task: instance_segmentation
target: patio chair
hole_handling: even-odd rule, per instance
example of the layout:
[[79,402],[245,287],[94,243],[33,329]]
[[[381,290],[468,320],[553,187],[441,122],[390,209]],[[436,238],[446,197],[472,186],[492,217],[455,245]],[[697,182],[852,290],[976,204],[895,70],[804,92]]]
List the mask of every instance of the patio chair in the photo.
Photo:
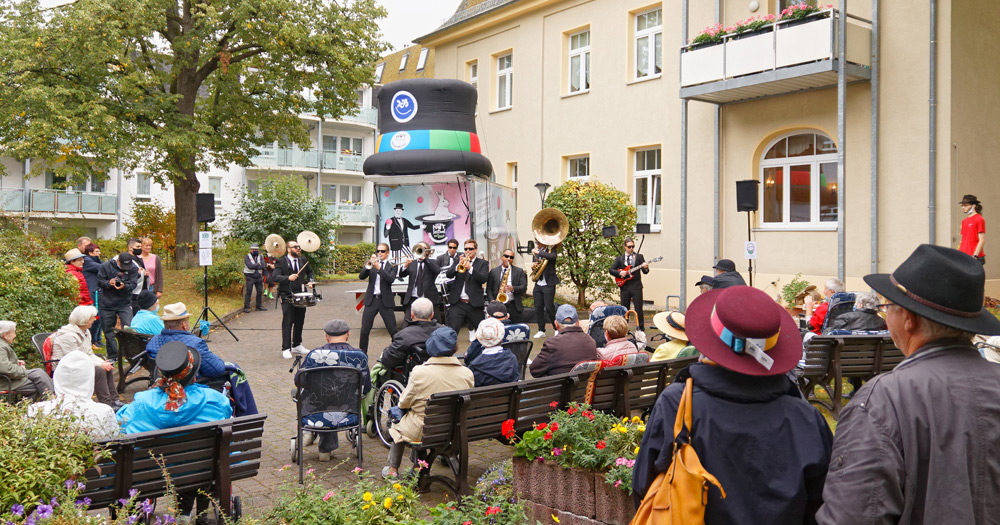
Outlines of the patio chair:
[[58,363],[58,360],[53,360],[51,342],[47,340],[52,333],[38,333],[33,335],[31,339],[41,359],[44,369],[49,376],[52,377],[54,372],[55,367]]
[[304,473],[303,444],[303,431],[318,433],[348,432],[348,438],[356,447],[358,467],[362,466],[362,435],[364,422],[362,408],[364,400],[362,372],[357,368],[346,366],[325,366],[316,368],[302,369],[295,375],[296,426],[295,449],[295,459],[299,464],[299,483],[303,483]]

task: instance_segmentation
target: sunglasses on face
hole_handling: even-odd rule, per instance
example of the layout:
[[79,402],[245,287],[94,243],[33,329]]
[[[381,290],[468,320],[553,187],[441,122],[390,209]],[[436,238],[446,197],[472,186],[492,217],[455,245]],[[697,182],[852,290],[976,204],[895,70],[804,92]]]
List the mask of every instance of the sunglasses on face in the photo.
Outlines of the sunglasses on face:
[[376,251],[378,252],[376,253],[387,253],[388,251],[389,250],[380,249]]
[[474,251],[477,249],[472,247],[471,247],[467,247],[466,246],[465,251]]
[[508,255],[504,254],[502,257],[506,259],[514,259],[514,256],[512,255]]
[[288,248],[289,250],[296,249],[300,249],[300,247],[298,246],[289,246]]
[[451,250],[457,250],[457,246],[448,246],[448,249]]
[[634,249],[634,245],[627,245],[626,248],[630,249]]

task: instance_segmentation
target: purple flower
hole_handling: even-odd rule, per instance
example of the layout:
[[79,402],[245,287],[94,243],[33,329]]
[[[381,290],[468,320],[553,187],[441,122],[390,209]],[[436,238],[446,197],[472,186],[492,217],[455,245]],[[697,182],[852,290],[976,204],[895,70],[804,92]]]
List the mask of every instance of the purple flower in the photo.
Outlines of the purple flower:
[[138,516],[134,515],[132,515],[127,518],[127,524],[131,525],[135,524],[138,520]]
[[40,504],[36,510],[39,518],[43,518],[42,519],[51,517],[53,513],[53,506],[45,504]]
[[128,495],[129,493],[130,498],[135,498],[139,493],[140,492],[136,489],[130,489]]
[[50,505],[53,507],[58,507],[58,501],[56,497],[53,497],[50,502]]
[[67,490],[71,489],[73,487],[74,483],[74,481],[72,480],[66,480],[64,483],[65,486]]
[[119,504],[123,506],[127,505],[129,501],[124,498],[119,498],[118,501]]
[[154,507],[150,500],[146,498],[142,503],[140,507],[142,513],[147,515],[152,513],[154,511]]
[[18,504],[14,504],[11,508],[11,513],[14,515],[18,516],[22,516],[24,512],[24,508],[23,505]]
[[157,516],[155,522],[154,520],[154,525],[167,525],[175,523],[174,517],[169,515],[164,515],[162,516]]
[[79,490],[84,490],[86,486],[86,484],[82,482],[77,482],[76,484],[76,488]]

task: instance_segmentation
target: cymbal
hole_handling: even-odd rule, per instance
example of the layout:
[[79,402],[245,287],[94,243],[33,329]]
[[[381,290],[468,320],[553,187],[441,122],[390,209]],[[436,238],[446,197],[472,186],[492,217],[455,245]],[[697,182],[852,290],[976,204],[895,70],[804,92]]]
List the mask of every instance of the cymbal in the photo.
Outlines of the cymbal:
[[276,234],[271,234],[266,237],[264,242],[265,251],[271,256],[275,256],[279,257],[284,255],[286,251],[286,244],[282,237]]
[[316,252],[321,246],[321,242],[319,236],[313,232],[309,231],[303,231],[297,235],[297,240],[303,251],[308,252]]

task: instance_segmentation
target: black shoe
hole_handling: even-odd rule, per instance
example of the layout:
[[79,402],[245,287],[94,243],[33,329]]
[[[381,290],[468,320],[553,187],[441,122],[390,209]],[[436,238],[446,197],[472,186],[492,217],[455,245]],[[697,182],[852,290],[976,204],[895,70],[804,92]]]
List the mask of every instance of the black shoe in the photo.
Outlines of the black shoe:
[[264,307],[260,306],[257,306],[256,309],[256,311],[267,311],[268,309]]
[[246,313],[252,312],[250,311],[252,310],[248,307],[244,307],[246,308],[243,308],[243,312]]

